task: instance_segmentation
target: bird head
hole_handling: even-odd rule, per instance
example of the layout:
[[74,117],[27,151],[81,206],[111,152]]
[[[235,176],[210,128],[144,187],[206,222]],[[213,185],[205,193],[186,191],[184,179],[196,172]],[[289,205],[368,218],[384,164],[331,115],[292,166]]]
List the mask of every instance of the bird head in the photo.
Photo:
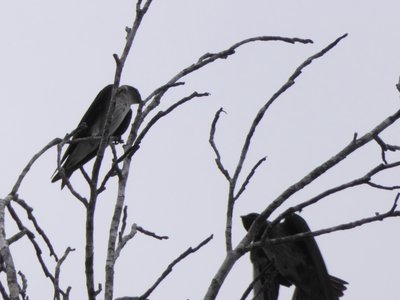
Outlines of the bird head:
[[254,221],[259,215],[258,213],[252,213],[242,216],[241,217],[244,228],[248,231],[253,223]]
[[127,85],[123,85],[118,88],[116,96],[118,97],[122,96],[123,97],[128,97],[130,104],[138,104],[142,101],[141,96],[138,90],[135,88],[131,86]]

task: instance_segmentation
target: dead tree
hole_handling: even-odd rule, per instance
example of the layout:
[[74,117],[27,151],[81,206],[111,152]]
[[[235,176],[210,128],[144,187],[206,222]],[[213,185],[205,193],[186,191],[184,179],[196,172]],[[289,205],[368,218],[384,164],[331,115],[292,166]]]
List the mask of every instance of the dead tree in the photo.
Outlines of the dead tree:
[[[167,82],[150,93],[138,107],[121,155],[115,150],[115,146],[109,143],[109,127],[114,106],[111,104],[92,171],[90,175],[82,168],[82,178],[88,183],[90,193],[82,196],[68,181],[67,186],[72,195],[81,203],[86,213],[85,226],[85,262],[83,267],[86,277],[87,299],[94,300],[100,295],[107,300],[114,299],[114,280],[115,264],[124,247],[138,232],[161,240],[168,237],[151,232],[136,224],[128,225],[128,211],[125,202],[125,193],[132,160],[139,151],[143,140],[151,129],[183,105],[192,101],[209,96],[209,93],[196,91],[176,101],[163,110],[158,107],[168,92],[185,84],[184,79],[187,75],[197,71],[220,59],[226,59],[235,54],[240,47],[253,42],[268,42],[272,41],[293,44],[299,43],[307,45],[313,42],[309,39],[274,36],[259,36],[242,40],[223,50],[216,53],[206,53],[193,63],[180,71]],[[269,239],[256,243],[251,242],[260,225],[261,219],[267,218],[289,198],[321,176],[327,171],[370,142],[377,142],[381,148],[382,163],[360,177],[331,188],[307,200],[288,208],[271,222],[276,223],[292,212],[296,212],[325,199],[326,197],[360,185],[368,185],[379,190],[396,190],[399,186],[390,186],[374,183],[373,176],[399,166],[400,162],[388,162],[385,155],[386,151],[398,151],[399,147],[385,143],[379,136],[381,132],[390,126],[400,118],[400,110],[395,112],[373,128],[360,136],[356,134],[343,149],[307,174],[302,179],[290,186],[264,208],[256,222],[237,245],[232,244],[232,222],[235,205],[266,158],[261,157],[248,174],[243,175],[243,168],[255,132],[271,105],[279,100],[280,96],[292,87],[306,69],[316,61],[326,55],[335,48],[347,35],[343,35],[317,53],[309,57],[295,69],[289,78],[272,96],[268,98],[255,116],[246,136],[235,168],[230,170],[224,166],[223,155],[218,148],[215,138],[218,123],[223,109],[218,110],[212,123],[209,141],[216,157],[215,161],[219,170],[228,183],[228,198],[226,218],[225,239],[226,256],[214,276],[210,276],[211,282],[203,298],[208,300],[216,299],[220,289],[233,266],[244,254],[257,247],[286,242],[341,230],[346,230],[369,223],[399,216],[397,205],[398,194],[393,201],[393,206],[386,212],[348,223],[311,232],[278,239]],[[19,189],[26,175],[39,157],[53,147],[57,148],[59,166],[63,146],[71,141],[77,129],[63,138],[54,139],[35,155],[23,170],[8,195],[0,200],[0,273],[5,273],[6,283],[0,281],[0,293],[4,299],[27,299],[27,283],[29,279],[21,272],[17,272],[22,266],[14,262],[10,245],[17,242],[22,238],[27,238],[33,246],[44,276],[48,278],[54,289],[54,299],[69,299],[71,287],[63,288],[64,284],[60,283],[60,275],[62,264],[66,262],[68,255],[75,250],[69,246],[61,256],[56,253],[49,238],[33,214],[33,208],[19,196]],[[109,179],[114,176],[118,178],[113,214],[108,235],[107,257],[105,263],[105,280],[100,284],[96,284],[94,277],[94,220],[98,198],[110,183]],[[116,66],[113,87],[113,95],[119,85],[124,66],[142,22],[149,10],[153,0],[137,0],[135,18],[132,25],[126,28],[126,43],[121,55],[114,54]],[[204,246],[213,238],[211,234],[196,246],[188,249],[176,257],[150,288],[140,296],[131,296],[119,299],[148,299],[153,291],[166,277],[175,265]],[[104,177],[100,178],[99,171],[102,164],[105,150],[109,145],[112,149],[113,163]],[[42,239],[54,261],[55,267],[53,271],[45,261],[37,239]],[[5,214],[9,214],[20,231],[9,238],[5,220]],[[35,231],[30,230],[14,207],[24,210]],[[240,183],[239,176],[244,176],[244,180]]]

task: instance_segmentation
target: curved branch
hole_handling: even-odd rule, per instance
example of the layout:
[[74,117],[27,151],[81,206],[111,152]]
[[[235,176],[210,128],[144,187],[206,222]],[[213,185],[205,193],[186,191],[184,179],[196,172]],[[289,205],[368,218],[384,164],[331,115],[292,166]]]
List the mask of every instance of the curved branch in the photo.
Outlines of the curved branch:
[[162,274],[156,281],[143,295],[139,297],[139,300],[145,300],[155,289],[168,275],[168,274],[172,272],[174,266],[177,264],[189,255],[196,252],[197,251],[209,242],[210,242],[214,235],[210,235],[209,237],[202,241],[199,245],[194,248],[190,247],[177,258],[169,264],[165,271]]
[[14,195],[17,194],[19,188],[23,180],[30,169],[37,159],[49,149],[54,146],[58,144],[62,141],[60,138],[55,138],[50,142],[42,149],[32,157],[32,158],[25,167],[19,176],[17,180],[10,193],[10,194]]

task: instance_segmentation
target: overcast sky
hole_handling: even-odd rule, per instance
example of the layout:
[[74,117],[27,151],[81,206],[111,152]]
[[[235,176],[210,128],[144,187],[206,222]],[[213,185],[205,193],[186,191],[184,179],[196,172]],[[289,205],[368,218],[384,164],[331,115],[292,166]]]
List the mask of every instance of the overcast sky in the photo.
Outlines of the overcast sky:
[[[244,46],[227,60],[219,61],[186,78],[184,87],[177,88],[164,99],[163,107],[195,91],[212,93],[210,97],[194,100],[160,122],[148,135],[133,161],[126,198],[129,209],[129,224],[135,222],[145,228],[170,237],[169,241],[157,241],[139,234],[125,249],[117,264],[115,296],[140,295],[150,286],[169,263],[189,246],[194,246],[213,232],[214,238],[210,244],[178,265],[170,276],[154,293],[151,299],[201,299],[224,256],[224,230],[227,192],[227,183],[215,166],[213,153],[208,143],[209,127],[216,111],[222,106],[227,113],[221,116],[216,137],[225,166],[230,170],[235,166],[244,137],[257,111],[286,80],[300,63],[344,33],[350,33],[336,48],[307,68],[293,87],[272,106],[256,132],[245,166],[245,172],[261,157],[268,156],[238,203],[234,215],[234,242],[239,241],[244,235],[239,216],[251,212],[260,212],[281,192],[348,144],[356,131],[362,135],[399,108],[399,92],[394,88],[400,74],[399,1],[239,1],[235,0],[169,1],[154,0],[137,36],[123,74],[122,83],[136,86],[144,97],[205,53],[220,51],[245,38],[262,35],[274,35],[313,39],[312,45],[259,42]],[[0,2],[0,79],[1,83],[0,138],[1,197],[7,196],[26,162],[54,137],[62,137],[76,127],[83,114],[100,89],[113,80],[115,65],[112,54],[120,53],[125,42],[125,26],[131,26],[134,14],[134,1],[32,1],[23,0]],[[344,299],[398,299],[399,237],[400,219],[392,219],[349,231],[335,233],[317,238],[330,273],[350,283]],[[72,285],[72,299],[84,299],[86,295],[83,266],[84,210],[81,204],[57,184],[49,183],[56,164],[56,150],[52,149],[38,160],[21,187],[19,195],[32,206],[39,222],[46,230],[60,255],[68,245],[77,249],[70,254],[62,270],[61,286]],[[384,192],[362,187],[329,198],[301,213],[312,229],[319,229],[389,210],[396,192]],[[287,202],[285,207],[305,200],[326,189],[363,175],[380,162],[379,148],[372,142]],[[30,299],[51,299],[51,285],[41,274],[30,243],[23,240],[12,247],[17,268],[27,274]],[[115,178],[99,201],[96,218],[95,264],[96,282],[103,282],[107,235],[115,196]],[[240,260],[226,280],[218,299],[238,299],[251,280],[251,266],[247,255]],[[400,144],[400,125],[395,125],[381,135],[388,143]],[[376,179],[378,183],[399,184],[399,172],[391,172]],[[87,191],[80,174],[75,174],[71,181],[83,194]],[[290,299],[291,291],[283,287],[281,299]],[[10,221],[8,235],[16,232]]]

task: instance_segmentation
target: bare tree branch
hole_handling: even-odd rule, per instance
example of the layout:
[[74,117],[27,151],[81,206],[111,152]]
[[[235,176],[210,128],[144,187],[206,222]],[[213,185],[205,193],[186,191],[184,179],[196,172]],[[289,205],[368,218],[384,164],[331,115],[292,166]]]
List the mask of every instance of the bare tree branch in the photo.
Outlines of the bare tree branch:
[[35,229],[43,239],[50,252],[50,256],[54,257],[57,262],[58,258],[58,257],[54,250],[54,249],[49,239],[44,231],[39,225],[36,219],[33,214],[33,208],[28,205],[24,200],[16,197],[13,197],[13,201],[20,205],[26,212],[29,220],[31,221],[34,226]]
[[347,223],[319,230],[301,233],[285,237],[279,238],[269,239],[265,239],[262,241],[253,243],[245,248],[245,251],[249,251],[256,248],[265,246],[273,244],[278,244],[290,242],[306,238],[313,237],[330,233],[335,232],[341,230],[347,230],[351,229],[370,223],[378,221],[382,221],[385,219],[393,217],[400,217],[400,211],[396,210],[398,200],[400,196],[400,193],[398,193],[395,198],[394,202],[391,208],[386,212],[381,214],[377,213],[374,216],[361,219]]
[[367,182],[368,185],[375,188],[379,189],[388,190],[393,190],[400,189],[400,186],[386,186],[378,184],[371,182]]
[[23,231],[20,231],[16,234],[9,238],[7,240],[8,245],[10,245],[16,242],[22,238],[22,237],[26,235],[27,232],[25,230],[21,230]]
[[114,261],[114,265],[120,254],[123,248],[127,243],[130,240],[136,235],[137,231],[136,224],[132,224],[130,232],[126,235],[121,237],[115,251]]
[[7,292],[4,287],[2,283],[1,282],[0,280],[0,293],[2,296],[4,300],[10,300],[9,296],[8,296]]
[[234,198],[235,202],[238,199],[245,190],[252,177],[253,177],[258,167],[265,161],[266,161],[266,157],[264,157],[260,159],[253,167],[243,183],[239,191]]
[[[114,55],[116,59],[116,69],[111,102],[107,117],[102,139],[96,159],[92,174],[92,179],[95,186],[91,191],[91,198],[90,202],[95,202],[98,194],[97,186],[99,170],[106,145],[106,139],[111,121],[111,117],[115,107],[115,101],[114,97],[116,90],[119,85],[120,79],[125,62],[139,27],[144,16],[147,12],[153,0],[147,0],[142,7],[142,1],[138,0],[136,6],[136,16],[133,25],[128,31],[127,40],[121,58]],[[116,206],[110,229],[106,263],[105,268],[105,289],[104,300],[112,300],[113,296],[114,280],[114,268],[113,263],[116,249],[115,247],[121,212],[123,206],[126,181],[128,172],[126,169],[122,171],[122,175],[119,181],[118,194]],[[93,218],[87,222],[87,234],[91,235],[87,241],[87,245],[86,258],[88,290],[89,300],[94,300],[95,297],[91,296],[93,288]],[[140,116],[136,115],[135,121],[140,119]],[[142,108],[143,104],[138,106],[138,110]],[[94,214],[94,209],[90,212]]]
[[215,143],[214,138],[216,129],[216,125],[219,119],[221,112],[226,112],[221,107],[216,113],[211,126],[210,133],[209,142],[216,156],[215,162],[216,162],[218,168],[225,177],[229,183],[231,181],[231,177],[229,173],[225,168],[222,163],[220,154],[218,149]]
[[346,34],[337,39],[326,47],[314,55],[310,57],[301,64],[289,78],[287,82],[271,97],[259,111],[254,119],[246,137],[244,144],[242,148],[239,160],[230,184],[228,200],[227,219],[226,230],[225,234],[227,251],[232,250],[232,219],[234,204],[234,191],[236,187],[236,183],[240,174],[249,149],[252,138],[255,132],[258,125],[263,118],[266,112],[270,106],[274,103],[276,99],[292,86],[293,86],[297,77],[301,75],[303,69],[309,65],[316,59],[321,57],[337,45],[341,40],[347,36]]
[[74,250],[76,249],[69,247],[68,246],[63,255],[57,263],[56,265],[55,272],[54,280],[53,284],[54,288],[54,299],[56,300],[60,300],[60,293],[63,297],[63,300],[65,300],[69,299],[69,293],[71,289],[71,287],[67,288],[66,292],[62,291],[62,288],[61,290],[59,284],[60,278],[61,266],[66,259],[70,252],[76,251]]
[[[272,263],[270,261],[269,264],[254,278],[244,292],[240,300],[245,300],[248,296],[252,290],[254,285],[261,277],[265,276],[265,272],[268,270],[269,273],[273,273],[271,272],[277,273],[277,272],[274,268],[270,268],[272,267]],[[268,284],[268,279],[263,285],[263,289],[262,287],[259,291],[252,299],[253,300],[257,299],[257,296],[262,292],[264,287]]]
[[134,144],[131,148],[126,151],[124,155],[132,156],[139,148],[141,143],[143,139],[154,124],[160,119],[164,117],[169,114],[177,108],[191,100],[195,98],[197,98],[206,97],[210,95],[209,93],[203,93],[193,92],[192,94],[188,96],[183,98],[172,105],[167,109],[164,111],[160,111],[150,120],[146,126],[140,133],[136,139]]
[[27,236],[35,250],[36,255],[40,265],[41,265],[43,273],[45,274],[45,276],[49,278],[52,283],[54,282],[54,277],[48,269],[42,257],[42,251],[35,239],[35,235],[29,229],[24,226],[18,215],[10,204],[7,205],[7,208],[11,216],[14,220],[16,222],[17,226],[21,231],[25,231]]
[[[234,192],[237,180],[241,172],[252,138],[259,123],[263,118],[265,113],[273,102],[296,82],[295,81],[305,67],[309,65],[316,59],[321,57],[337,45],[348,34],[345,34],[323,49],[303,62],[294,72],[289,78],[287,82],[271,97],[259,111],[254,119],[246,137],[237,166],[229,186],[228,198],[227,219],[225,233],[226,246],[227,254],[219,269],[213,278],[204,298],[206,300],[211,300],[215,299],[224,280],[236,261],[243,255],[243,248],[250,243],[256,231],[261,225],[261,219],[267,217],[291,195],[313,180],[309,177],[300,184],[293,185],[278,198],[269,205],[255,221],[246,235],[234,250],[232,250],[232,220],[234,204]],[[314,174],[314,179],[325,172],[328,169],[341,160],[319,168]],[[363,138],[352,141],[351,145],[355,145],[351,152],[365,144],[366,142]],[[382,130],[394,122],[396,118],[400,117],[400,111],[393,116],[384,121],[391,123],[385,125],[377,134]]]
[[19,288],[17,278],[17,273],[14,264],[11,252],[7,243],[5,231],[5,209],[11,200],[11,196],[10,195],[5,198],[0,200],[0,254],[3,261],[5,265],[6,271],[7,280],[10,298],[12,300],[19,300]]
[[20,186],[22,182],[26,175],[29,171],[32,166],[39,157],[49,149],[54,146],[60,143],[62,139],[56,138],[50,142],[42,149],[32,157],[32,158],[25,167],[19,176],[16,183],[15,184],[12,189],[11,194],[14,195],[17,193]]
[[[288,215],[297,211],[300,211],[305,208],[321,200],[322,199],[339,192],[359,185],[366,184],[370,184],[370,181],[373,176],[385,170],[393,168],[400,166],[400,161],[395,163],[384,165],[386,164],[381,164],[375,167],[362,177],[355,179],[343,184],[327,190],[314,197],[295,206],[289,208],[282,213],[272,222],[271,226],[273,226],[279,222]],[[378,188],[377,186],[374,187]]]
[[160,94],[165,94],[170,88],[180,86],[186,84],[183,82],[176,82],[174,83],[168,84],[168,83],[158,88],[154,91],[148,96],[147,96],[145,100],[143,100],[143,104],[145,104],[149,101],[154,97]]
[[150,296],[150,295],[155,289],[168,275],[168,274],[172,272],[174,266],[177,264],[189,255],[196,252],[197,251],[202,247],[208,243],[213,237],[213,235],[211,235],[200,243],[199,245],[194,248],[190,247],[177,258],[169,264],[165,271],[162,274],[156,281],[143,295],[139,297],[139,300],[143,300]]
[[209,96],[209,93],[199,93],[195,92],[190,95],[181,99],[172,105],[164,111],[160,111],[150,120],[146,126],[140,133],[136,139],[134,145],[126,149],[125,153],[114,162],[111,168],[107,173],[98,191],[99,193],[103,191],[109,178],[112,176],[118,163],[122,161],[128,157],[132,157],[140,147],[140,145],[143,139],[148,132],[157,121],[163,117],[169,114],[173,111],[180,106],[193,99],[196,98]]
[[374,139],[373,138],[400,118],[400,109],[395,114],[391,115],[369,132],[365,134],[361,137],[351,141],[351,143],[345,147],[339,152],[334,156],[313,170],[299,181],[291,186],[286,190],[267,207],[262,213],[262,218],[268,218],[273,211],[277,208],[287,199],[292,195],[306,186],[312,182],[331,168],[346,158],[347,156],[363,146],[367,143]]
[[127,207],[125,204],[123,211],[123,215],[121,229],[119,232],[118,237],[118,243],[122,243],[123,234],[124,234],[126,228],[127,212]]
[[[197,62],[187,67],[182,70],[171,79],[170,79],[166,85],[170,85],[175,83],[182,78],[191,73],[219,59],[226,59],[230,56],[234,54],[236,49],[246,44],[258,41],[277,41],[289,43],[293,44],[298,43],[307,44],[312,43],[312,40],[308,39],[291,38],[275,36],[260,36],[246,39],[239,42],[224,50],[217,53],[207,53],[203,55],[199,58]],[[143,118],[151,111],[160,104],[160,101],[164,93],[156,94],[154,98],[143,112]],[[149,99],[144,100],[149,102]]]
[[82,196],[74,189],[69,180],[70,179],[65,176],[65,172],[61,165],[61,157],[62,149],[63,145],[69,141],[69,139],[79,132],[85,128],[86,128],[86,124],[84,123],[82,124],[81,124],[74,130],[69,134],[66,135],[63,140],[60,141],[57,146],[57,170],[60,175],[62,182],[66,185],[68,189],[75,198],[77,199],[86,207],[88,206],[88,202],[86,198]]
[[137,231],[138,231],[145,235],[152,237],[159,240],[169,239],[169,237],[167,236],[162,236],[158,235],[155,233],[147,230],[139,226],[136,227]]
[[[117,236],[117,230],[119,226],[121,217],[122,209],[124,202],[124,194],[130,163],[131,156],[139,149],[141,140],[153,124],[157,120],[185,102],[187,101],[184,99],[171,106],[166,112],[160,114],[160,112],[152,119],[142,131],[138,137],[137,135],[137,131],[140,125],[149,112],[153,110],[160,102],[163,92],[155,94],[154,98],[146,108],[142,111],[144,104],[139,104],[137,114],[127,141],[127,149],[125,149],[125,153],[117,162],[124,159],[124,165],[122,169],[123,179],[119,181],[118,193],[118,197],[110,230],[106,268],[106,300],[112,300],[113,272],[112,263],[115,252],[115,243]],[[230,55],[233,54],[235,49],[243,44],[259,40],[265,41],[276,40],[293,43],[296,42],[310,43],[310,40],[290,39],[278,37],[257,37],[259,38],[249,39],[233,45],[228,51],[218,53],[214,55],[209,55],[204,56],[195,64],[185,69],[169,81],[166,85],[167,86],[175,84],[180,78],[214,61],[219,58],[225,58]],[[108,173],[97,192],[101,192],[105,188],[105,184],[109,177]],[[145,103],[150,100],[146,99]]]
[[393,152],[398,151],[400,150],[400,146],[387,144],[378,136],[377,136],[374,138],[375,140],[381,148],[381,154],[382,160],[386,165],[387,163],[386,158],[386,154],[385,156],[386,151],[391,151]]
[[20,294],[23,300],[28,300],[29,298],[26,293],[28,285],[26,277],[21,271],[18,271],[18,275],[20,276],[22,283],[22,288],[20,288]]

